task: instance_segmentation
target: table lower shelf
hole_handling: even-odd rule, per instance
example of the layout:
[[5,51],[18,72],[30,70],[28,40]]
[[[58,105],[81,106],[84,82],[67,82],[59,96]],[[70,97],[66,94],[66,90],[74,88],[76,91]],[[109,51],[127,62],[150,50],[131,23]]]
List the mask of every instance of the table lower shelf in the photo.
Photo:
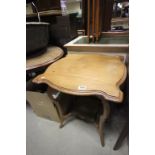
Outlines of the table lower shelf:
[[53,102],[57,110],[60,120],[60,128],[62,128],[69,120],[69,118],[74,117],[80,118],[81,119],[87,122],[91,122],[95,123],[99,133],[102,146],[104,146],[104,124],[108,117],[110,112],[110,107],[107,101],[105,101],[102,97],[98,99],[97,97],[93,96],[81,96],[65,95],[62,93],[60,93],[59,97],[56,98],[58,99],[54,99],[51,94],[51,89],[49,89],[48,92],[49,95],[54,102]]

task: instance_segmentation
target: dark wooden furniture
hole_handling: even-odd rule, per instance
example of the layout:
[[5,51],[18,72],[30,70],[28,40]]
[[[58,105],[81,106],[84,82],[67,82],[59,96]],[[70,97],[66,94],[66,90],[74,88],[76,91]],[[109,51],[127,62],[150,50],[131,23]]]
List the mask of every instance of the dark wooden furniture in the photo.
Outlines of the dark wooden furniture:
[[119,136],[115,144],[113,149],[116,150],[118,150],[121,146],[125,138],[128,136],[129,132],[129,124],[127,121]]
[[88,0],[87,13],[87,28],[88,42],[90,42],[90,37],[92,34],[92,40],[93,42],[98,41],[100,36],[101,36],[102,28],[102,10],[103,6],[102,8],[103,5],[102,0]]
[[93,33],[94,37],[98,39],[100,32],[106,32],[110,30],[111,30],[111,22],[113,6],[114,0],[83,0],[82,3],[82,12],[83,26],[84,27],[82,28],[86,30],[88,37],[91,33],[90,28],[92,31],[92,35]]
[[[120,135],[119,135],[117,140],[113,148],[113,150],[118,150],[121,146],[125,139],[126,138],[129,136],[129,74],[127,74],[126,82],[125,87],[125,91],[124,89],[126,96],[125,94],[124,103],[124,109],[125,115],[124,115],[126,123],[125,121],[125,123],[120,133]],[[128,64],[127,66],[127,71],[128,69]]]
[[[102,113],[99,118],[98,129],[102,146],[104,146],[104,136],[103,132],[104,128],[104,124],[109,114],[110,110],[109,103],[108,105],[108,100],[113,101],[120,104],[123,99],[123,92],[119,88],[124,81],[126,77],[126,68],[120,57],[116,56],[108,56],[96,54],[68,54],[67,56],[49,66],[46,71],[42,74],[33,79],[33,82],[40,84],[40,83],[44,83],[48,84],[48,86],[61,92],[74,95],[85,96],[95,95],[101,100],[103,107]],[[60,104],[62,103],[56,103],[61,122],[60,127],[62,127],[65,119],[71,115],[63,115],[62,110]]]
[[103,0],[103,9],[102,24],[102,31],[105,32],[111,30],[111,25],[112,13],[114,0]]

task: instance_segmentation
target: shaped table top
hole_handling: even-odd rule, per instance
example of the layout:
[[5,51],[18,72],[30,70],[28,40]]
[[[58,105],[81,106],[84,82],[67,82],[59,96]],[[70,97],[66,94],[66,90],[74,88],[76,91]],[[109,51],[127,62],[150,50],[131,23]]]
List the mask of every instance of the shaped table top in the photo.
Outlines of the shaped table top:
[[124,82],[127,73],[125,64],[122,62],[120,57],[116,56],[109,56],[98,54],[79,54],[75,53],[73,54],[69,54],[65,57],[57,61],[49,66],[46,71],[42,74],[37,76],[33,81],[33,82],[38,83],[45,83],[49,85],[51,87],[62,92],[70,94],[79,95],[100,95],[104,97],[105,99],[117,102],[121,102],[123,98],[123,92],[119,89],[120,85]]
[[30,70],[40,67],[41,67],[45,66],[54,62],[62,57],[64,53],[62,49],[58,47],[54,46],[50,46],[52,47],[48,47],[46,51],[47,52],[45,52],[42,54],[38,56],[36,56],[32,58],[27,59],[26,62],[26,69],[27,71]]

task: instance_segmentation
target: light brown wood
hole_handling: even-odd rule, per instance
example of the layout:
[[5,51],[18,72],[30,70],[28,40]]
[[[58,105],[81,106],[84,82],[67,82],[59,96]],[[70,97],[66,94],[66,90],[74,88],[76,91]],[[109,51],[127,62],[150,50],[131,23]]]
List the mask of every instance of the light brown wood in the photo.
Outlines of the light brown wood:
[[26,62],[26,70],[29,70],[44,66],[45,66],[52,63],[62,57],[64,53],[62,49],[58,47],[52,46],[54,47],[51,47],[47,48],[47,51],[40,55],[32,58],[27,59]]
[[[126,68],[122,61],[120,57],[116,56],[108,56],[97,54],[79,54],[74,53],[66,55],[67,56],[49,66],[47,70],[42,74],[36,77],[32,82],[39,83],[47,83],[50,87],[62,92],[70,94],[79,95],[96,95],[102,102],[103,108],[103,112],[99,118],[98,129],[102,146],[104,146],[104,126],[105,122],[109,115],[110,111],[110,106],[106,100],[109,100],[117,102],[121,102],[123,98],[123,94],[119,87],[124,81],[127,73]],[[68,117],[73,116],[71,112],[66,115],[63,115],[61,107],[60,108],[59,102],[56,106],[58,110],[60,118],[60,127],[64,127],[64,122]]]
[[100,95],[104,97],[105,99],[117,102],[121,102],[123,98],[123,94],[119,87],[124,81],[126,77],[126,68],[122,61],[120,57],[114,56],[108,56],[96,54],[68,54],[67,56],[49,66],[47,70],[42,74],[36,77],[33,81],[33,82],[38,83],[45,83],[49,85],[49,86],[62,92],[71,94],[80,95]]
[[101,29],[102,23],[101,25],[102,21],[101,23],[102,18],[101,20],[102,16],[102,4],[101,2],[103,1],[99,0],[91,0],[93,1],[88,0],[87,3],[88,1],[87,8],[87,28],[88,44],[92,38],[92,42],[98,41],[101,36],[101,32],[102,28]]

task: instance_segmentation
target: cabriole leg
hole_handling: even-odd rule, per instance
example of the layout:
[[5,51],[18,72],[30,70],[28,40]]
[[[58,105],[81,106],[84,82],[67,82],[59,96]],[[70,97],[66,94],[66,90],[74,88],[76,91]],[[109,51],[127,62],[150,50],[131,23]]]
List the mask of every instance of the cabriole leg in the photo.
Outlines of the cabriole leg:
[[104,140],[104,126],[105,122],[107,119],[110,113],[110,108],[109,104],[104,98],[100,98],[102,102],[103,108],[103,112],[99,119],[99,133],[102,146],[104,146],[105,145]]

